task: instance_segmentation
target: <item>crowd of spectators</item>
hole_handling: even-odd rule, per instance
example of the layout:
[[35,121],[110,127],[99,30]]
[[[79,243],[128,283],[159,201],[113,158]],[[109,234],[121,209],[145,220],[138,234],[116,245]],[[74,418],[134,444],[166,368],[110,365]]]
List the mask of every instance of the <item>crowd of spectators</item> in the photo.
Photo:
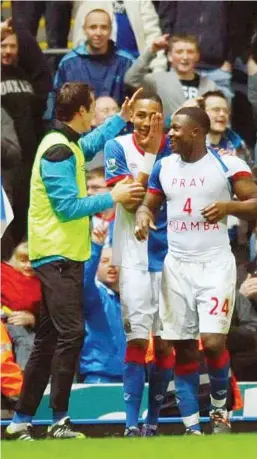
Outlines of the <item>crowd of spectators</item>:
[[[236,155],[248,162],[256,178],[257,141],[257,4],[250,1],[189,2],[178,2],[172,1],[158,2],[142,1],[48,1],[12,2],[12,18],[1,23],[1,139],[2,161],[1,184],[14,211],[14,218],[1,239],[2,265],[1,317],[4,329],[1,346],[7,346],[6,338],[11,340],[13,349],[9,349],[22,373],[32,346],[40,299],[39,281],[30,267],[26,242],[30,176],[37,147],[54,120],[54,103],[56,91],[66,82],[81,82],[90,84],[96,96],[95,114],[91,126],[97,140],[97,128],[105,123],[107,130],[110,117],[118,113],[125,98],[141,86],[147,93],[160,95],[163,105],[166,132],[174,113],[181,105],[194,104],[204,108],[211,121],[211,129],[207,139],[208,145],[221,155]],[[112,263],[112,234],[115,212],[114,207],[91,218],[92,236],[92,256],[85,266],[84,291],[86,336],[81,354],[77,380],[90,383],[121,382],[122,377],[125,346],[118,287],[119,271]],[[232,217],[229,221],[229,235],[238,266],[238,292],[228,343],[234,374],[238,380],[257,381],[257,292],[256,221],[248,225]],[[114,133],[111,127],[105,139],[100,135],[86,164],[86,179],[89,196],[104,193],[108,190],[104,177],[103,146],[107,140],[132,131],[129,121],[126,126],[120,124]],[[75,17],[73,33],[73,49],[60,59],[57,55],[47,60],[35,39],[40,17],[45,14],[48,48],[66,48],[73,5]],[[13,388],[6,389],[2,380],[2,393],[13,397]],[[87,134],[79,138],[82,148]],[[46,108],[50,100],[51,104],[46,120]],[[3,352],[1,365],[3,370],[5,356]],[[12,375],[18,375],[16,366]],[[21,386],[19,377],[16,388]]]

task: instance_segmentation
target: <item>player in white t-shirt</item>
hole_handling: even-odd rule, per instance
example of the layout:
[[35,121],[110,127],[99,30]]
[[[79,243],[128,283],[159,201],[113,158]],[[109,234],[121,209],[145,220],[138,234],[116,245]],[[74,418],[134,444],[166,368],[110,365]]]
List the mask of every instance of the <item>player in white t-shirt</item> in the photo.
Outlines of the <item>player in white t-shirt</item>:
[[[227,228],[227,216],[231,215],[245,219],[257,219],[257,188],[253,181],[251,172],[246,163],[237,157],[227,156],[222,157],[206,147],[205,143],[210,124],[208,116],[201,108],[187,107],[177,111],[173,119],[170,134],[173,151],[177,153],[163,159],[155,165],[148,184],[147,194],[136,215],[136,237],[144,243],[147,237],[149,224],[153,221],[155,212],[166,199],[167,203],[168,241],[168,253],[166,257],[162,276],[160,314],[162,325],[162,338],[173,343],[176,351],[175,378],[179,409],[188,433],[200,434],[198,397],[199,379],[199,366],[198,339],[200,334],[206,358],[211,384],[211,415],[214,432],[228,431],[230,427],[226,409],[229,363],[229,357],[226,347],[226,336],[228,332],[233,311],[236,280],[236,271],[235,260],[230,247]],[[231,200],[234,193],[239,200]]]
[[[134,232],[136,206],[117,206],[116,211],[113,238],[113,264],[120,266],[120,293],[124,324],[127,338],[127,346],[124,370],[124,398],[126,406],[126,436],[139,436],[138,421],[139,412],[145,381],[145,360],[150,334],[154,334],[155,362],[151,367],[149,375],[149,393],[148,416],[141,434],[147,436],[156,434],[158,416],[167,387],[171,377],[171,368],[173,364],[173,356],[168,347],[164,348],[160,335],[158,310],[161,273],[164,259],[167,252],[167,230],[166,205],[159,211],[156,220],[157,230],[150,236],[149,241],[142,244],[136,238]],[[162,103],[158,96],[148,97],[142,94],[136,100],[133,107],[131,120],[134,124],[135,132],[124,136],[120,136],[105,145],[105,159],[106,181],[109,186],[126,177],[139,182],[146,187],[150,173],[156,160],[171,154],[169,138],[163,135],[162,110]]]

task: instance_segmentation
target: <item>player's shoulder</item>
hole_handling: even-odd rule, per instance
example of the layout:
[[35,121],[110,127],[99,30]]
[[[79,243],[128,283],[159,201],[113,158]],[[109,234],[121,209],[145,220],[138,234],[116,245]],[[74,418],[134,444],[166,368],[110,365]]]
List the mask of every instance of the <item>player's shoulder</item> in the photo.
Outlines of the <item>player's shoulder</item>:
[[124,149],[127,145],[131,145],[132,143],[132,134],[128,133],[130,134],[122,135],[120,135],[116,137],[113,139],[108,140],[106,143],[106,145],[111,146],[119,146],[123,148]]
[[165,156],[164,157],[160,159],[160,164],[165,167],[171,164],[173,164],[181,157],[177,154],[173,153],[172,154]]
[[225,155],[221,157],[221,160],[228,169],[231,174],[243,172],[247,173],[251,176],[251,170],[247,164],[244,160],[236,156],[226,155]]
[[125,146],[133,144],[133,135],[131,133],[127,133],[129,134],[121,135],[117,136],[115,139],[117,143],[123,147],[127,147]]

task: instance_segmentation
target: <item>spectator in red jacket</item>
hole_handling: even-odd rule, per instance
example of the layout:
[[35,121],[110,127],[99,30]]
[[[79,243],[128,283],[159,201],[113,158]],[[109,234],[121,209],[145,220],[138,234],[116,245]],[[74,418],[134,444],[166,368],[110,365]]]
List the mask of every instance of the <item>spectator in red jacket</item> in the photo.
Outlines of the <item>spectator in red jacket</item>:
[[16,361],[23,371],[31,351],[34,340],[34,329],[36,324],[36,320],[39,310],[39,304],[41,300],[41,287],[39,279],[35,275],[30,263],[28,256],[28,246],[26,242],[18,245],[9,261],[1,263],[2,282],[1,291],[1,298],[2,316],[4,312],[7,323],[7,329],[13,343]]

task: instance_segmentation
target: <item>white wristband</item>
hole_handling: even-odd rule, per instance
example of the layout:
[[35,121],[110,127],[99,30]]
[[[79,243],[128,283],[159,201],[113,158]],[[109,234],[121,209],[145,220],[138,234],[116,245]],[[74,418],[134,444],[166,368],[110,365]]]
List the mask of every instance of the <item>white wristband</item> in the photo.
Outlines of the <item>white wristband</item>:
[[145,152],[144,159],[144,161],[141,172],[147,175],[150,175],[152,171],[156,159],[156,155],[154,154]]

